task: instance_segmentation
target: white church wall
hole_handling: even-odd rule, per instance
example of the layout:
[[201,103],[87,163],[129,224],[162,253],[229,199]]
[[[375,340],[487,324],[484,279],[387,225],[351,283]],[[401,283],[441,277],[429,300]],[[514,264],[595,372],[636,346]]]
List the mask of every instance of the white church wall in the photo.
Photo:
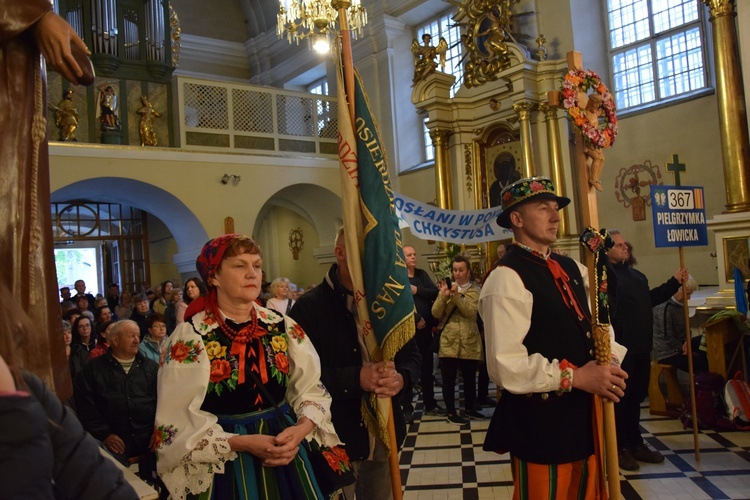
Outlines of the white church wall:
[[[625,238],[633,243],[639,269],[643,272],[657,285],[657,280],[665,279],[675,271],[679,262],[676,249],[657,249],[654,245],[651,206],[646,207],[646,221],[633,221],[631,209],[618,202],[615,196],[615,181],[621,170],[648,160],[654,165],[658,165],[664,185],[674,185],[674,175],[666,170],[666,163],[672,163],[672,154],[678,154],[680,162],[686,164],[687,171],[680,176],[682,185],[703,186],[707,217],[723,212],[726,203],[719,133],[716,97],[712,95],[619,120],[620,131],[614,146],[605,152],[606,158],[602,180],[605,192],[598,196],[601,226],[620,228]],[[700,284],[716,284],[716,259],[709,255],[715,251],[713,239],[709,237],[710,245],[706,247],[685,248],[686,264]]]

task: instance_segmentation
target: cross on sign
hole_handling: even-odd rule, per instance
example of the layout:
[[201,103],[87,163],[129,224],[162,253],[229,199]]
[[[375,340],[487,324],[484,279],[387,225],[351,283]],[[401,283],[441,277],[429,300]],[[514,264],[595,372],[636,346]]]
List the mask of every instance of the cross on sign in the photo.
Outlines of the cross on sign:
[[679,163],[678,156],[677,154],[673,154],[673,163],[667,163],[667,170],[673,173],[675,177],[675,186],[681,186],[680,173],[686,171],[686,167],[684,163]]

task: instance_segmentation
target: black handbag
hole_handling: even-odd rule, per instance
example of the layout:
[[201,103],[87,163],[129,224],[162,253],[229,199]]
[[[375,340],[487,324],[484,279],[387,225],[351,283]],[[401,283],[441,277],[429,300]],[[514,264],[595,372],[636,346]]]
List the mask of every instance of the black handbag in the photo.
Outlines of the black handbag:
[[[300,445],[305,448],[318,485],[322,493],[327,497],[347,486],[353,484],[356,480],[351,462],[343,446],[328,447],[320,445],[314,438],[310,441],[303,439]],[[255,383],[266,399],[271,402],[280,417],[291,426],[296,424],[290,415],[283,412],[260,380],[257,374],[250,370],[249,372]]]
[[457,307],[454,307],[449,314],[443,324],[439,329],[433,336],[431,347],[432,352],[439,353],[440,345],[441,335],[445,327],[454,313],[457,309]]

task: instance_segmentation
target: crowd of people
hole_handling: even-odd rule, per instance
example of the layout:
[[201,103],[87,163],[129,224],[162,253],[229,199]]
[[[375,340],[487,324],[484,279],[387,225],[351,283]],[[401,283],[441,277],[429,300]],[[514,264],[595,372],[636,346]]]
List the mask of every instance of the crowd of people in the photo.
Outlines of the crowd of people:
[[[140,476],[178,499],[210,491],[213,498],[255,498],[258,491],[274,491],[279,498],[326,498],[316,478],[312,455],[320,448],[343,450],[340,461],[353,471],[357,481],[342,488],[344,498],[391,498],[388,448],[367,424],[362,402],[368,394],[391,399],[398,446],[413,416],[415,399],[421,393],[425,413],[462,427],[485,417],[485,408],[494,408],[484,445],[486,450],[511,453],[516,488],[550,495],[573,489],[593,492],[602,482],[581,470],[597,471],[595,394],[614,402],[621,469],[636,470],[639,462],[660,463],[665,457],[645,445],[639,427],[640,404],[646,396],[651,358],[687,370],[682,304],[698,286],[685,269],[679,269],[663,284],[651,290],[645,276],[634,268],[633,249],[618,230],[609,230],[613,245],[608,252],[612,363],[606,367],[595,363],[585,266],[553,250],[560,211],[570,200],[556,195],[548,178],[518,180],[504,189],[499,224],[513,231],[513,240],[498,243],[497,258],[483,277],[475,277],[470,260],[460,252],[451,260],[450,275],[436,282],[417,263],[417,250],[407,244],[402,248],[414,304],[415,335],[390,362],[374,362],[365,348],[355,309],[343,230],[339,231],[334,248],[335,262],[319,284],[304,290],[283,277],[267,282],[263,272],[261,250],[251,238],[229,234],[208,242],[195,263],[200,276],[187,279],[181,288],[170,279],[142,293],[121,292],[117,284],[108,285],[105,296],[88,294],[84,280],[60,289],[65,349],[74,383],[74,397],[67,403],[76,411],[82,426],[123,464],[138,463]],[[695,370],[708,369],[697,337],[693,350]],[[498,402],[488,392],[490,377],[501,390]],[[444,407],[439,404],[435,392],[441,390]]]

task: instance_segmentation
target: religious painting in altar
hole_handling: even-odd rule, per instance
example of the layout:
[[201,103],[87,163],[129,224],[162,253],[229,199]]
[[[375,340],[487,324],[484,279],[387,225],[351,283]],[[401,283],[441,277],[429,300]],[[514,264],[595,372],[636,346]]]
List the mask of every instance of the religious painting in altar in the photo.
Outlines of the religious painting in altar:
[[[509,124],[502,123],[487,129],[474,143],[476,174],[475,204],[477,209],[500,206],[500,194],[504,188],[522,177],[521,171],[523,150],[518,131],[512,129]],[[484,244],[485,265],[489,266],[495,261],[498,242],[491,242]],[[482,269],[483,273],[489,269]]]
[[477,199],[477,208],[484,208],[500,206],[500,194],[504,188],[521,178],[522,152],[522,145],[516,132],[503,124],[488,132],[483,140],[476,141],[478,153],[478,163],[479,168],[477,184],[480,188],[477,193],[481,195],[481,199]]
[[750,276],[750,269],[748,260],[750,259],[750,237],[746,236],[733,237],[724,238],[723,241],[725,276],[726,282],[730,283],[734,283],[734,268],[737,267],[744,278]]

